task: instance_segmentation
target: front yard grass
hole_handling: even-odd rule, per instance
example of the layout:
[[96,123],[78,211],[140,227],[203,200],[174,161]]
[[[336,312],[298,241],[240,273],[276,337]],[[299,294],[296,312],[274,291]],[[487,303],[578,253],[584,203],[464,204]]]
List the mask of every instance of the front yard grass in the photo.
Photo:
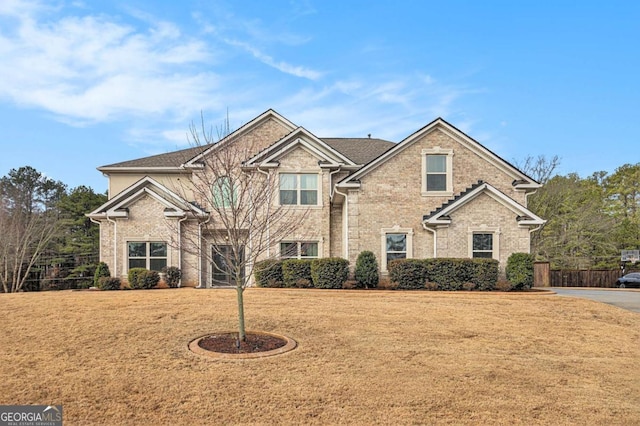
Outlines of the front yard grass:
[[164,290],[101,292],[61,292],[0,294],[3,323],[0,335],[0,404],[63,404],[65,425],[290,423],[303,424],[637,424],[640,420],[640,315],[596,302],[546,295],[379,291],[336,291],[283,289],[249,289],[244,293],[248,329],[286,334],[298,341],[298,349],[284,355],[256,360],[223,361],[200,357],[186,350],[190,340],[211,332],[233,330],[236,326],[235,290],[168,289]]

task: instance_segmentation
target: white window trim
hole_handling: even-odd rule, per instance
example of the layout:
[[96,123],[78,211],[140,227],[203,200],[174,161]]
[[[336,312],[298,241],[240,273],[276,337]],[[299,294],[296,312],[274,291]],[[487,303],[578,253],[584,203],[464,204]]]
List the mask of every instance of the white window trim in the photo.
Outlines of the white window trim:
[[387,259],[386,242],[386,238],[387,234],[405,234],[407,237],[406,258],[408,259],[413,258],[413,235],[414,233],[412,228],[402,228],[397,225],[393,226],[395,227],[381,229],[381,262],[380,266],[381,268],[381,272],[385,273],[388,272],[387,267]]
[[494,227],[488,226],[483,224],[483,225],[468,228],[468,257],[473,259],[473,235],[477,233],[488,234],[493,234],[492,246],[493,245],[492,255],[492,259],[499,260],[500,252],[500,236],[501,232],[499,227]]
[[[448,149],[437,146],[432,148],[422,149],[421,153],[422,159],[422,163],[421,196],[453,196],[453,159],[454,153],[453,149]],[[446,191],[427,191],[427,155],[446,155]]]
[[[283,259],[316,259],[322,257],[322,241],[318,239],[284,239],[279,242],[277,246],[278,252],[279,257]],[[318,256],[307,256],[303,257],[300,255],[301,251],[301,243],[316,243],[318,250]],[[298,255],[295,257],[283,257],[281,251],[281,243],[296,243]]]
[[[307,171],[303,170],[283,170],[278,172],[278,185],[277,196],[275,200],[276,205],[291,208],[298,208],[296,209],[305,208],[319,208],[323,206],[323,201],[322,197],[323,193],[322,188],[323,186],[322,181],[323,173],[316,170]],[[300,175],[306,174],[317,175],[317,204],[313,205],[293,204],[280,204],[280,174],[291,174],[296,175],[296,178],[298,201],[300,200],[300,193],[301,189],[299,185],[300,183]]]

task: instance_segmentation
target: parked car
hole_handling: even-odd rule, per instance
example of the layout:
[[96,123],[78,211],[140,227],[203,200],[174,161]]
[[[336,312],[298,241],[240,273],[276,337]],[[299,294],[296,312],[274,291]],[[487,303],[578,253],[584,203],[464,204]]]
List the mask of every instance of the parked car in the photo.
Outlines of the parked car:
[[640,287],[640,273],[635,272],[627,274],[620,278],[616,282],[616,286],[620,288]]

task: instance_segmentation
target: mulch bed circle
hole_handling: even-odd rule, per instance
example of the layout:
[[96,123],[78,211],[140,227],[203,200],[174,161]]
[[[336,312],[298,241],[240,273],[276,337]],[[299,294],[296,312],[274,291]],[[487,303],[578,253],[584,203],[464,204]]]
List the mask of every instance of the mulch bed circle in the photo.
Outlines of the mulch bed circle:
[[189,349],[195,353],[215,358],[235,358],[239,359],[254,358],[258,358],[275,355],[287,352],[295,348],[297,344],[293,339],[272,333],[247,331],[245,342],[238,342],[238,332],[227,332],[213,333],[196,339],[189,344]]

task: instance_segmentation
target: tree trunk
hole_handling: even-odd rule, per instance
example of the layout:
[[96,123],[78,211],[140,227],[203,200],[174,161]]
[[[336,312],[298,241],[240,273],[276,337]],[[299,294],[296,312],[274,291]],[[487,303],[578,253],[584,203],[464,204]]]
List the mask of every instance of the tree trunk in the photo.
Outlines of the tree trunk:
[[244,315],[243,294],[244,289],[241,285],[237,285],[236,288],[237,293],[238,313],[239,337],[239,341],[243,342],[246,340],[245,323]]

